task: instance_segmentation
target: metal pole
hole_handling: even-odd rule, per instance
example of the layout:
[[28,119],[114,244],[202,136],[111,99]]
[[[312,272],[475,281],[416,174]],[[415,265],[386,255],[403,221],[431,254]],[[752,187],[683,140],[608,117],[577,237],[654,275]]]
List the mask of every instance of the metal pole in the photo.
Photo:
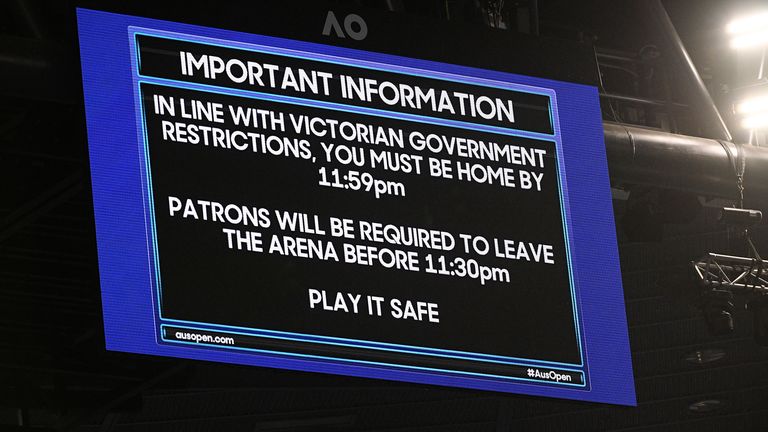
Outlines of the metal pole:
[[538,0],[529,0],[529,8],[530,30],[531,35],[539,36],[539,17],[538,4]]
[[686,80],[690,82],[694,89],[694,94],[699,100],[697,104],[701,107],[701,115],[700,122],[707,128],[711,129],[712,138],[732,141],[732,136],[713,100],[695,67],[665,9],[660,0],[647,1],[652,14],[657,18],[663,35],[667,40],[669,46],[674,51],[675,57],[679,61],[681,70],[686,76]]

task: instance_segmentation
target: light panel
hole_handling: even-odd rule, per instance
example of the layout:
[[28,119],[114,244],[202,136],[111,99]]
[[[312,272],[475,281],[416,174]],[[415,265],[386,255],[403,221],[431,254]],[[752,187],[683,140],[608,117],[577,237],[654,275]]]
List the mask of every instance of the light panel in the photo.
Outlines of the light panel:
[[763,11],[733,20],[726,26],[726,32],[732,36],[730,46],[735,49],[744,49],[765,46],[768,42],[768,32],[766,29],[768,22],[768,11]]

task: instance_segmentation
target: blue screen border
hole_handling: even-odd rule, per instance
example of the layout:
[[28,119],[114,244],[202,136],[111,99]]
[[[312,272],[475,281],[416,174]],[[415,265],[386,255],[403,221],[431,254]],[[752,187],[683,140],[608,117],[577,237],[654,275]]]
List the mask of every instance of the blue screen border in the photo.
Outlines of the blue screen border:
[[[593,87],[343,48],[88,10],[77,9],[89,143],[107,349],[171,356],[369,377],[632,405],[636,404],[614,228],[597,93]],[[277,49],[318,53],[325,56],[391,65],[408,69],[432,71],[432,77],[459,75],[472,80],[511,83],[510,90],[542,90],[552,98],[554,135],[548,139],[558,143],[558,162],[561,179],[561,207],[565,216],[571,275],[576,302],[582,313],[583,365],[589,369],[589,389],[565,388],[464,376],[452,376],[424,371],[405,370],[267,355],[252,355],[157,344],[154,320],[146,321],[147,314],[155,312],[151,292],[125,290],[124,286],[145,287],[155,264],[146,249],[151,236],[145,228],[143,197],[136,197],[136,190],[143,190],[139,150],[141,123],[138,118],[136,127],[127,127],[121,116],[135,111],[136,103],[125,96],[135,92],[138,77],[129,72],[135,51],[130,47],[129,27],[142,27],[153,32],[170,32],[243,44],[268,46]]]

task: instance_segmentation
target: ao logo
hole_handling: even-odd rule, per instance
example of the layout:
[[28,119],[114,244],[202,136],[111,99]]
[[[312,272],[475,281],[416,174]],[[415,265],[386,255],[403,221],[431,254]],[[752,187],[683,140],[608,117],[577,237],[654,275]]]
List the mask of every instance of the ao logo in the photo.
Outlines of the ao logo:
[[366,38],[368,31],[367,25],[363,18],[356,14],[350,14],[344,17],[343,26],[343,30],[333,11],[328,11],[322,34],[329,37],[332,29],[337,37],[342,38],[346,38],[347,36],[355,40],[362,40]]

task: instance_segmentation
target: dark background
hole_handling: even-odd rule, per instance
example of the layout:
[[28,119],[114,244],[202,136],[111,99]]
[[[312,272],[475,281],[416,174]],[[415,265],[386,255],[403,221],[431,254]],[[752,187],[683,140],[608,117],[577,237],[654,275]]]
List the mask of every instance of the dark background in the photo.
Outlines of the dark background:
[[[691,260],[709,251],[744,253],[735,236],[716,222],[718,201],[710,201],[685,224],[665,224],[661,241],[632,241],[625,235],[629,185],[614,183],[614,201],[633,361],[639,407],[630,408],[353,378],[156,358],[104,351],[74,7],[76,2],[11,1],[0,4],[0,193],[0,351],[0,422],[6,430],[160,431],[171,430],[274,430],[502,431],[519,430],[568,431],[765,431],[768,424],[768,352],[753,341],[752,316],[737,302],[735,333],[723,337],[709,334],[697,305],[697,291],[688,278]],[[598,65],[604,82],[600,92],[674,101],[672,107],[621,101],[603,105],[604,120],[614,120],[617,113],[625,122],[694,135],[706,135],[711,124],[698,118],[689,93],[690,83],[667,61],[674,56],[646,8],[653,1],[592,1],[540,0],[539,17],[541,38],[532,36],[526,19],[517,20],[528,5],[524,2],[505,1],[506,29],[490,28],[486,3],[470,1],[232,2],[183,2],[79,3],[97,9],[299,39],[597,85]],[[663,2],[705,81],[734,130],[737,125],[728,108],[734,97],[728,89],[740,83],[740,75],[752,74],[750,59],[729,50],[722,30],[729,19],[751,5],[749,1],[669,0]],[[365,43],[321,36],[326,9],[359,11],[370,25]],[[759,248],[766,249],[768,233],[763,224],[752,231]],[[602,55],[595,58],[596,53],[619,54],[637,62],[628,67]],[[665,194],[680,202],[686,194]]]

